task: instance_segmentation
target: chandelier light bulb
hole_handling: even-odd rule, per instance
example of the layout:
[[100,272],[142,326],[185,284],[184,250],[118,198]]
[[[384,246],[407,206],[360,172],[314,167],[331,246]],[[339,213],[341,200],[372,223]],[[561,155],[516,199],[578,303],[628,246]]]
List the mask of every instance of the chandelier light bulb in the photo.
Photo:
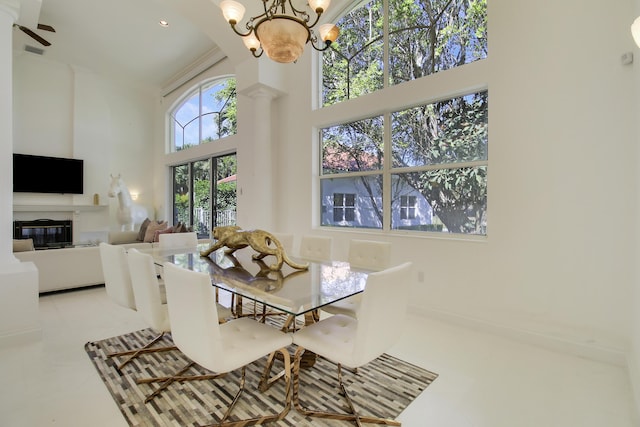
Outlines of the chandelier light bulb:
[[339,33],[339,29],[335,24],[327,23],[329,24],[324,24],[318,27],[318,31],[322,40],[326,43],[327,42],[331,42],[329,43],[335,42],[338,37]]
[[322,13],[327,10],[330,4],[331,0],[309,0],[308,3],[310,8],[316,12],[317,13]]
[[244,44],[249,50],[254,51],[260,48],[261,44],[253,32],[248,35],[243,37],[242,38]]
[[231,24],[235,24],[241,21],[244,15],[245,11],[245,7],[241,3],[231,0],[224,0],[220,2],[220,7],[222,11],[225,20]]
[[640,47],[640,17],[636,18],[631,26],[631,32],[635,42],[638,47]]

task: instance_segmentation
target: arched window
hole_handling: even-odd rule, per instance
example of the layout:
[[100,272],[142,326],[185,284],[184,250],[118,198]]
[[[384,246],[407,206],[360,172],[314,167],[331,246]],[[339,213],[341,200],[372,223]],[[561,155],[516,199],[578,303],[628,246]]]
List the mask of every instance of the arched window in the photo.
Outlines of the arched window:
[[201,84],[192,91],[186,94],[170,114],[170,122],[172,141],[171,147],[172,151],[179,151],[190,147],[220,139],[230,135],[234,135],[237,131],[236,114],[237,103],[236,94],[236,83],[235,78],[229,77],[221,79],[210,80]]

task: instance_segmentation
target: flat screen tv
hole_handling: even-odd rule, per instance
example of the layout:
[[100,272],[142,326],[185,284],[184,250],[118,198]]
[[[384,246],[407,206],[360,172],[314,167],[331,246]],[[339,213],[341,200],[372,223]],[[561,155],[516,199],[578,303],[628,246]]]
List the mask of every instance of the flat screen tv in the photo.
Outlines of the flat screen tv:
[[83,194],[83,160],[78,159],[40,156],[13,153],[13,192],[42,193],[79,194]]

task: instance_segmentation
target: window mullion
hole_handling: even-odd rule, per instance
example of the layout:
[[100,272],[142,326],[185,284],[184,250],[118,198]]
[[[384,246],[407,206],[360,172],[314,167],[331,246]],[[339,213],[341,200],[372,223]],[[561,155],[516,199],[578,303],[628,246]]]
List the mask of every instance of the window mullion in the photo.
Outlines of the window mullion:
[[389,231],[391,227],[391,208],[392,204],[391,197],[391,178],[390,173],[392,160],[391,147],[390,113],[385,113],[383,116],[383,173],[383,218],[382,231]]
[[383,88],[389,87],[389,66],[390,62],[389,51],[389,0],[383,0],[383,64],[386,64],[382,67],[383,69]]
[[217,158],[210,158],[209,163],[210,189],[210,193],[209,220],[209,224],[213,225],[209,230],[209,238],[213,237],[211,234],[211,229],[218,226],[217,221],[217,205],[218,207],[217,199],[218,195],[217,186],[217,177],[218,175]]
[[202,86],[200,86],[199,89],[199,104],[198,125],[198,139],[197,144],[199,145],[203,140],[202,123],[203,105],[203,101]]

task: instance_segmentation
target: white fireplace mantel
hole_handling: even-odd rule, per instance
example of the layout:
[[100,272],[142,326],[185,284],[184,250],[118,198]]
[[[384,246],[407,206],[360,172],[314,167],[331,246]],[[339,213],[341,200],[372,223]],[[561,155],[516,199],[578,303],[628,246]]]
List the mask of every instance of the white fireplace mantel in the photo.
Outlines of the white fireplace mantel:
[[58,204],[60,205],[52,204],[13,204],[13,212],[69,212],[92,211],[99,211],[108,208],[108,205],[80,205]]

